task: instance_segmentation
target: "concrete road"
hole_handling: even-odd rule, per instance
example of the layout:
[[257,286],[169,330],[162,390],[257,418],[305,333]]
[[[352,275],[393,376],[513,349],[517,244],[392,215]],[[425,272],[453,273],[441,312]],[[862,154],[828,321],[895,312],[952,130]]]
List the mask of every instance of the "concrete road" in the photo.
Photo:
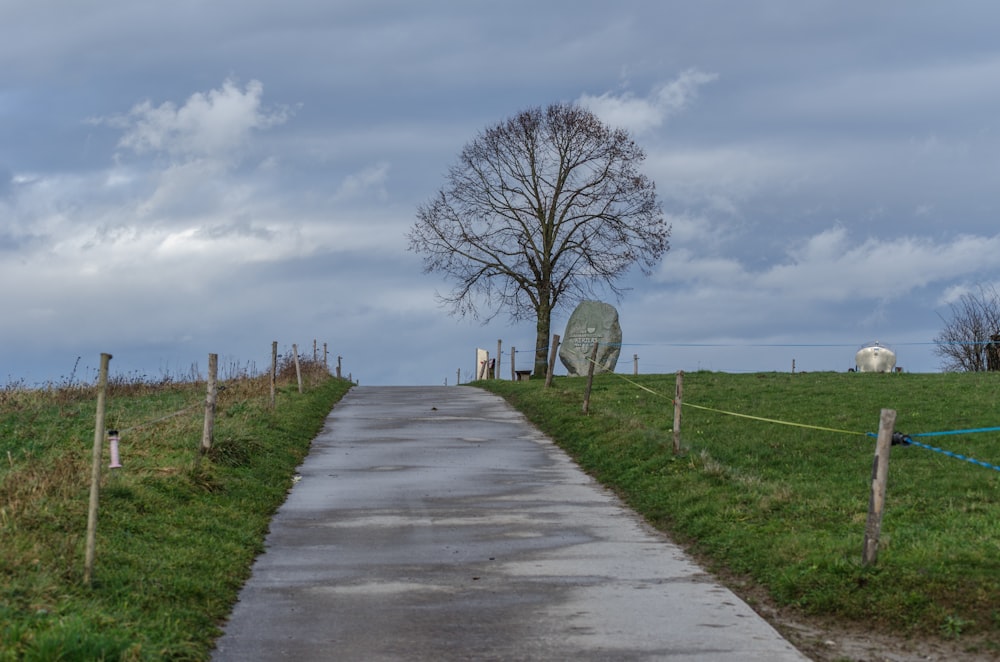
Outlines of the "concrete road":
[[665,537],[648,526],[583,472],[542,434],[495,395],[464,387],[356,387],[335,407],[300,470],[301,478],[272,522],[265,553],[258,558],[213,657],[216,662],[259,660],[765,660],[769,662],[806,659],[733,593],[719,585]]

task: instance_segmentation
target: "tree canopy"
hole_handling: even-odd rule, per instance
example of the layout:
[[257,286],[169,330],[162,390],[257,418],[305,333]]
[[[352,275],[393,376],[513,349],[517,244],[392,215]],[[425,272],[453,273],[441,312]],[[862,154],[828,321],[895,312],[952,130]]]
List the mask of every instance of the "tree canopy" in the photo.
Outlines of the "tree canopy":
[[417,221],[408,233],[409,249],[423,255],[425,272],[439,272],[454,284],[450,292],[438,297],[455,314],[488,320],[505,311],[513,321],[536,319],[535,374],[545,374],[552,312],[559,307],[610,291],[618,298],[623,293],[618,281],[635,265],[648,275],[669,249],[670,228],[664,219],[653,181],[638,171],[646,155],[625,130],[607,127],[592,112],[572,103],[525,110],[485,130],[463,148],[456,164],[448,170],[445,186],[426,204],[418,208]]

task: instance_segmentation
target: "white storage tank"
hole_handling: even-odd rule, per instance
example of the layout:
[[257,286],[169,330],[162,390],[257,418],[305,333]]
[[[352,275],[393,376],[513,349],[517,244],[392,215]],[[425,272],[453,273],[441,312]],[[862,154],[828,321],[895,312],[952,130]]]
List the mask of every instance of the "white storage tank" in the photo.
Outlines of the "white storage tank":
[[891,349],[882,345],[877,341],[861,347],[856,354],[855,361],[858,372],[893,372],[896,364],[896,355]]

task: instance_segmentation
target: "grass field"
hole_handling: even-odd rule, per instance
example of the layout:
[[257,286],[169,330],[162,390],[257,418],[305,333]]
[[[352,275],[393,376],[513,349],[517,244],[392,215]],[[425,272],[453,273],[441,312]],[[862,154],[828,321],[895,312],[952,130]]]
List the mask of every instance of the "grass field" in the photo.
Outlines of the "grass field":
[[268,377],[225,380],[218,399],[214,449],[198,461],[203,421],[204,383],[113,379],[108,393],[106,425],[120,430],[122,468],[109,472],[105,448],[93,584],[83,583],[84,550],[95,417],[95,388],[75,385],[36,390],[10,386],[0,393],[0,660],[205,660],[261,545],[271,516],[284,499],[297,467],[334,403],[348,390],[350,383],[332,378],[323,367],[306,364],[306,391],[300,395],[293,374],[279,381],[275,408],[271,409]]
[[[881,408],[897,409],[897,430],[909,434],[1000,426],[1000,374],[730,374],[699,372],[685,375],[681,454],[672,453],[672,404],[675,376],[597,377],[588,416],[581,414],[584,378],[558,378],[547,391],[540,382],[493,381],[479,384],[503,395],[572,454],[584,468],[618,492],[635,509],[687,547],[709,569],[737,585],[764,588],[774,601],[809,616],[828,617],[882,631],[976,642],[987,651],[1000,651],[1000,472],[920,448],[894,445],[891,455],[886,510],[877,565],[863,568],[861,554],[870,487],[875,432]],[[270,409],[266,380],[232,379],[220,394],[214,450],[196,465],[204,384],[121,380],[111,385],[106,424],[122,431],[122,470],[104,471],[93,587],[82,582],[94,409],[94,389],[78,386],[33,390],[8,386],[0,395],[0,660],[204,660],[261,544],[271,515],[284,499],[296,468],[330,409],[350,384],[314,373],[301,396],[289,378],[279,385],[277,407]],[[1000,464],[999,432],[915,438],[992,464]],[[733,416],[722,411],[803,424],[799,427]]]
[[[882,631],[953,639],[974,636],[993,652],[1000,649],[1000,472],[910,445],[891,449],[886,504],[877,564],[863,567],[861,557],[869,501],[875,440],[865,434],[877,432],[881,408],[897,410],[896,430],[913,434],[1000,426],[1000,373],[939,374],[783,373],[733,374],[700,372],[685,374],[681,454],[673,454],[672,423],[675,376],[596,376],[588,416],[582,413],[584,378],[558,378],[547,391],[541,382],[490,381],[477,384],[502,395],[569,452],[584,469],[615,490],[637,511],[690,549],[709,569],[740,583],[764,588],[775,602],[811,616],[829,617]],[[1000,431],[914,438],[924,443],[1000,465]],[[798,427],[734,416],[723,411],[816,427]]]

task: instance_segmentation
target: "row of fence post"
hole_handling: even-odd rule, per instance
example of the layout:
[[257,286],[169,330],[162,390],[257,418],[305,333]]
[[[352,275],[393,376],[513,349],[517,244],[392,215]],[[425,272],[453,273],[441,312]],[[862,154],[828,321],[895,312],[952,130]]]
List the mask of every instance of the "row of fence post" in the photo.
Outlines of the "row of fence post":
[[[889,409],[881,409],[877,440],[873,462],[869,506],[864,535],[862,554],[862,564],[866,566],[873,565],[877,562],[879,540],[885,507],[889,457],[895,425],[896,411]],[[676,456],[681,453],[681,429],[682,419],[684,370],[676,372],[675,393],[672,401],[673,409],[673,452]],[[592,350],[583,400],[583,414],[589,414],[591,394],[598,343],[595,343]]]
[[[481,366],[477,366],[476,379],[500,379],[501,369],[500,359],[503,345],[502,339],[498,339],[496,359],[492,363],[492,370],[484,370]],[[551,346],[546,379],[547,386],[551,384],[551,378],[554,369],[560,338],[559,334],[554,334]],[[519,381],[521,373],[531,371],[518,371],[516,365],[516,357],[517,351],[515,346],[511,346],[509,351],[510,359],[510,381]],[[633,354],[633,375],[639,375],[638,363],[639,359],[638,354]],[[461,368],[456,370],[456,385],[461,384]]]
[[[890,409],[882,409],[880,417],[879,430],[873,463],[868,516],[866,522],[862,558],[863,565],[873,565],[876,561],[885,501],[889,454],[894,428],[896,412]],[[674,455],[681,453],[681,435],[684,370],[676,372],[675,391],[673,402],[673,426],[672,431]],[[590,353],[583,403],[583,414],[589,414],[592,386],[599,343],[595,342]],[[546,388],[551,386],[560,337],[553,335],[545,383]],[[515,361],[516,349],[511,346],[511,379],[517,381]],[[638,354],[633,356],[633,373],[638,375]],[[501,356],[502,340],[498,340],[497,357]],[[498,361],[493,376],[499,378],[500,369]],[[460,369],[455,383],[460,382]]]
[[[102,457],[105,435],[109,438],[112,457],[110,468],[120,468],[117,450],[118,432],[106,430],[105,422],[109,364],[113,356],[108,353],[102,353],[98,376],[94,442],[92,454],[91,480],[85,548],[84,583],[90,586],[94,566]],[[202,457],[210,451],[214,442],[214,427],[218,396],[218,354],[210,353],[208,357],[208,369],[202,435],[194,464],[198,466]],[[276,340],[272,344],[272,357],[269,377],[270,385],[269,404],[272,409],[276,404],[276,385],[278,365],[278,344]],[[303,394],[303,379],[297,344],[292,345],[298,392]],[[336,377],[341,378],[341,357],[337,356]],[[318,359],[318,348],[315,339],[312,344],[314,361]],[[327,346],[323,344],[323,364],[327,367]]]

